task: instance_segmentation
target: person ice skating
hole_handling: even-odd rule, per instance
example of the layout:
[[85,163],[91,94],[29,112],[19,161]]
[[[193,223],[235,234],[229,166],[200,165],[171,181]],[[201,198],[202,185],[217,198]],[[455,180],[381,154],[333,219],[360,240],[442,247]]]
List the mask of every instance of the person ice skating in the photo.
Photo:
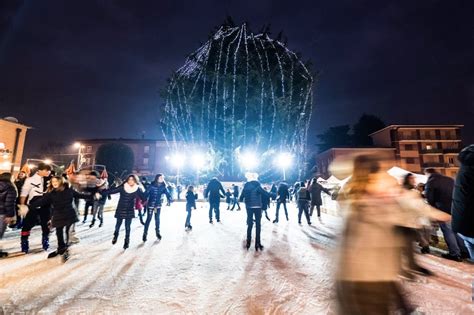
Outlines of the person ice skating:
[[287,202],[289,198],[290,194],[289,193],[288,184],[285,182],[281,182],[278,187],[276,201],[277,199],[277,204],[276,208],[275,219],[272,223],[278,223],[279,221],[279,214],[280,206],[283,205],[284,210],[287,221],[289,220],[287,208]]
[[237,211],[241,211],[241,209],[239,201],[239,195],[240,197],[239,190],[239,186],[234,184],[232,184],[232,193],[233,191],[232,206],[231,211],[233,211],[236,205],[237,207]]
[[299,211],[298,212],[298,224],[301,224],[301,217],[304,212],[308,225],[312,225],[310,218],[309,212],[309,208],[311,200],[311,196],[309,191],[307,190],[305,182],[301,182],[297,194],[297,203]]
[[220,223],[220,199],[225,196],[225,191],[220,181],[215,177],[208,182],[208,184],[204,193],[204,197],[208,199],[210,207],[209,210],[209,223],[213,224],[213,212],[214,210],[216,221]]
[[[451,178],[437,173],[435,169],[431,168],[425,169],[425,174],[428,178],[425,188],[425,195],[427,200],[430,205],[450,215],[451,214],[452,196],[454,185],[454,180]],[[440,255],[444,258],[460,262],[463,257],[470,257],[464,243],[460,236],[453,232],[451,226],[451,222],[440,222],[439,224],[448,248],[449,253]]]
[[154,214],[155,220],[155,228],[156,236],[160,241],[162,237],[160,233],[160,217],[162,205],[162,200],[165,195],[167,199],[167,203],[169,206],[172,200],[172,194],[168,191],[163,174],[157,174],[154,181],[149,187],[146,193],[147,207],[147,218],[145,223],[143,236],[142,240],[146,243],[148,230],[152,219]]
[[188,186],[188,189],[186,195],[186,207],[187,215],[185,225],[185,229],[188,230],[192,230],[191,221],[191,216],[192,210],[196,210],[196,200],[198,199],[198,195],[194,192],[194,187],[192,186]]
[[276,201],[278,188],[276,184],[274,183],[273,182],[270,190],[271,201]]
[[96,217],[99,221],[99,227],[103,227],[103,213],[104,209],[107,199],[110,199],[110,194],[109,196],[105,195],[101,195],[100,192],[108,189],[108,183],[107,179],[102,179],[98,173],[99,172],[95,172],[94,175],[97,179],[96,184],[96,193],[94,194],[93,211],[93,215],[91,223],[89,227],[90,229],[95,225]]
[[144,188],[141,185],[137,176],[135,175],[129,175],[123,185],[100,192],[104,195],[108,195],[120,193],[120,197],[118,203],[115,213],[116,223],[112,244],[116,244],[118,238],[121,225],[125,220],[125,236],[123,248],[126,249],[129,247],[131,224],[133,218],[135,218],[135,200],[138,198],[144,200],[145,196]]
[[226,202],[228,206],[227,205],[227,210],[230,210],[232,198],[232,193],[230,189],[228,188],[226,192],[225,193]]
[[[12,176],[11,173],[2,173],[0,176],[0,240],[2,239],[7,226],[15,221],[16,201],[18,194],[15,185],[11,181]],[[0,245],[0,258],[7,257],[9,253],[3,252]]]
[[301,184],[300,182],[296,182],[293,186],[293,191],[292,195],[295,202],[296,204],[297,202],[298,197],[297,194]]
[[253,225],[255,219],[256,230],[255,247],[256,251],[261,250],[264,248],[261,242],[261,228],[262,206],[262,197],[270,198],[270,194],[263,189],[258,179],[258,173],[247,173],[246,175],[247,181],[244,186],[240,196],[239,201],[241,202],[245,201],[246,210],[247,212],[247,235],[246,246],[247,250],[250,248]]
[[471,261],[474,260],[474,145],[470,145],[462,150],[459,154],[458,158],[460,162],[461,166],[456,178],[453,194],[452,211],[452,226],[453,232],[457,233],[459,237],[463,240],[470,256]]
[[21,251],[28,254],[29,248],[29,237],[31,229],[38,223],[38,217],[42,230],[42,246],[45,251],[49,248],[49,237],[50,229],[48,225],[50,218],[50,209],[48,206],[40,207],[33,207],[29,205],[34,199],[42,196],[45,191],[47,186],[45,182],[47,177],[51,174],[51,166],[44,163],[39,163],[36,172],[33,176],[26,179],[20,195],[20,210],[24,216],[23,225],[21,233]]
[[403,191],[392,177],[383,169],[376,156],[362,155],[355,158],[353,165],[353,172],[351,178],[340,195],[340,202],[346,205],[347,213],[345,220],[336,268],[336,282],[335,286],[339,308],[338,313],[346,315],[385,314],[391,314],[398,311],[402,314],[411,314],[416,308],[408,302],[402,292],[398,277],[401,271],[401,265],[400,253],[404,245],[394,226],[409,226],[418,219],[419,215],[428,217],[434,220],[444,221],[449,220],[449,215],[436,210],[426,204],[412,192]]
[[316,206],[317,212],[317,216],[320,217],[321,215],[321,210],[322,202],[321,193],[323,192],[330,196],[331,196],[330,190],[325,188],[320,184],[318,183],[316,178],[313,178],[309,187],[308,188],[309,191],[311,196],[310,215],[311,216],[313,215],[313,211]]
[[72,225],[79,221],[74,204],[74,198],[89,198],[89,195],[85,194],[81,194],[70,188],[69,184],[63,176],[54,176],[51,180],[47,192],[41,197],[37,198],[29,204],[33,207],[42,207],[47,206],[52,209],[51,224],[52,227],[56,228],[56,233],[58,245],[56,251],[52,252],[48,255],[48,258],[52,258],[61,255],[64,261],[68,259],[69,255],[68,251],[69,243],[69,232]]
[[267,187],[263,187],[263,189],[269,194],[267,195],[263,195],[262,198],[262,211],[264,212],[265,216],[268,221],[271,221],[268,215],[268,213],[267,211],[270,207],[271,201],[271,197]]

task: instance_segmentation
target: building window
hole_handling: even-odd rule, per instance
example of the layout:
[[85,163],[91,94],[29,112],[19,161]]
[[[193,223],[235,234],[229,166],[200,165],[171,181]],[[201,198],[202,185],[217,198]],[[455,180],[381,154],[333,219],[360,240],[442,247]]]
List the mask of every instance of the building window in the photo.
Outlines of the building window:
[[430,150],[433,149],[432,145],[430,144],[426,144],[426,150]]
[[150,148],[151,147],[147,145],[145,146],[144,147],[144,153],[149,153]]
[[448,159],[448,163],[450,164],[454,164],[455,162],[454,158],[453,157],[449,157]]
[[143,164],[146,165],[148,165],[149,161],[149,159],[148,158],[144,158],[143,160]]
[[406,163],[409,164],[415,164],[415,159],[413,158],[406,158]]
[[406,144],[405,147],[406,152],[407,151],[411,151],[414,150],[414,146],[411,144]]
[[93,152],[92,151],[92,146],[87,146],[86,148],[86,152],[89,153]]

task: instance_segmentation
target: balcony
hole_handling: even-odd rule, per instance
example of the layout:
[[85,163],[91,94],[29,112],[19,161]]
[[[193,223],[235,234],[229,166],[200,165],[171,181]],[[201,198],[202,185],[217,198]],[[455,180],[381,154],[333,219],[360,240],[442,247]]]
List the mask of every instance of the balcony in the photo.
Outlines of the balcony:
[[423,154],[443,154],[443,149],[422,149],[421,152]]
[[422,166],[424,168],[443,168],[445,167],[445,163],[435,162],[425,162],[427,163],[423,163]]
[[461,167],[457,164],[459,163],[445,163],[445,168],[458,168]]
[[451,148],[447,149],[443,149],[443,153],[447,154],[451,153],[455,153],[456,154],[460,152],[460,149],[454,149]]

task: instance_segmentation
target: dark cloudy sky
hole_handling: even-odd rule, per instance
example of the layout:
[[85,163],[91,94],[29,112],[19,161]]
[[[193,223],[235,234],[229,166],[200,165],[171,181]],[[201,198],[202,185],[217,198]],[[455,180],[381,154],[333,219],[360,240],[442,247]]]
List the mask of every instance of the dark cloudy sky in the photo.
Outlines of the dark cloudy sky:
[[448,123],[465,124],[465,142],[474,142],[474,0],[366,1],[340,1],[216,0],[122,1],[104,0],[58,1],[48,0],[36,1],[0,0],[0,116],[13,116],[36,128],[29,133],[29,145],[50,139],[68,142],[76,138],[97,137],[139,137],[144,130],[147,137],[158,137],[158,108],[161,103],[159,93],[170,73],[184,63],[184,57],[204,42],[212,29],[230,14],[236,23],[247,21],[255,31],[270,23],[274,36],[282,29],[288,38],[289,48],[302,53],[304,59],[310,59],[321,74],[315,93],[315,107],[311,132],[313,136],[330,126],[353,122],[363,112],[377,114],[388,123]]

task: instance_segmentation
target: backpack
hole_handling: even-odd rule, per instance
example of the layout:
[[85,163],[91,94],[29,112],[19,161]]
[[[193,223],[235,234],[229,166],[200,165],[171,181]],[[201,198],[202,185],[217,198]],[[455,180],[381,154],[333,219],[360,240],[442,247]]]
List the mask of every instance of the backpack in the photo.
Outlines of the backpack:
[[308,196],[309,192],[308,192],[307,188],[303,187],[299,189],[298,194],[298,200],[308,200]]

